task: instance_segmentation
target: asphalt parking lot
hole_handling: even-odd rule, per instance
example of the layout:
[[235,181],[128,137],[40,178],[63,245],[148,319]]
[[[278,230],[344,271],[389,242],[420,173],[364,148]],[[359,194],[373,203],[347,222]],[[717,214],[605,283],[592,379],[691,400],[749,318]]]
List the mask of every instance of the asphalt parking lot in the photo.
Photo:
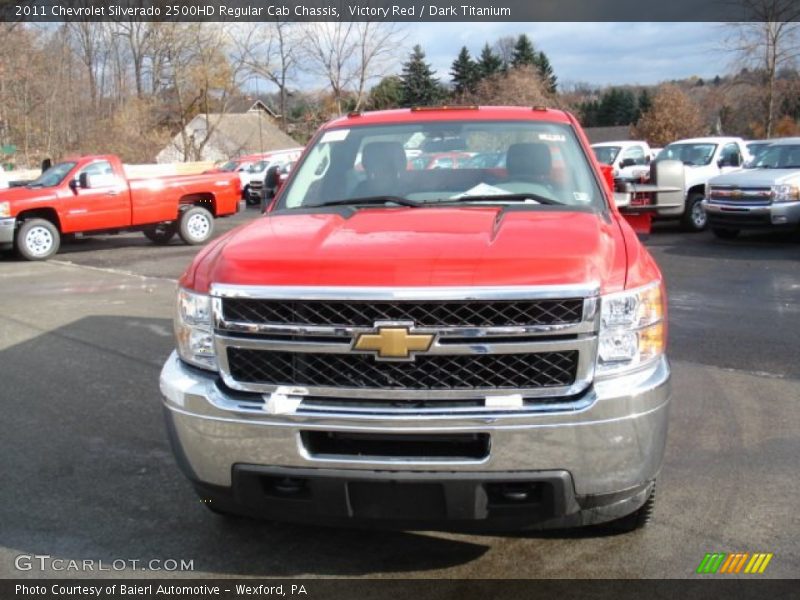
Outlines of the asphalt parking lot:
[[[157,375],[172,346],[171,317],[175,280],[198,249],[177,244],[157,248],[139,234],[88,239],[66,245],[54,261],[33,264],[0,257],[0,405],[3,411],[1,445],[4,480],[0,492],[0,577],[70,577],[83,573],[15,569],[15,556],[36,554],[71,560],[193,560],[194,571],[149,573],[130,568],[96,576],[174,576],[516,578],[539,577],[691,577],[706,552],[774,552],[766,577],[796,577],[800,570],[800,535],[798,459],[800,455],[800,235],[757,235],[722,243],[708,233],[689,236],[666,224],[645,240],[666,275],[670,297],[670,353],[674,371],[670,434],[654,520],[649,528],[631,535],[607,536],[582,532],[489,536],[418,532],[367,532],[221,519],[203,507],[173,462],[162,421]],[[219,233],[258,215],[250,210],[217,224]]]

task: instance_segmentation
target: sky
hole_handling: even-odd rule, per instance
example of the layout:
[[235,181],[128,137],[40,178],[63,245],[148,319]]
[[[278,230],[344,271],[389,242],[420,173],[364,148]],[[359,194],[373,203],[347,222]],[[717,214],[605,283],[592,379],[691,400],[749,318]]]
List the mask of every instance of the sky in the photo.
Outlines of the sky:
[[614,84],[654,84],[665,80],[686,78],[695,75],[705,79],[724,74],[731,69],[733,57],[722,49],[727,33],[724,25],[717,23],[506,23],[502,22],[474,23],[434,23],[408,24],[405,29],[407,36],[405,45],[409,48],[419,42],[441,81],[449,81],[450,66],[461,47],[466,45],[473,57],[478,54],[485,42],[493,42],[500,37],[525,33],[532,39],[537,49],[546,52],[560,83],[584,82],[600,86]]

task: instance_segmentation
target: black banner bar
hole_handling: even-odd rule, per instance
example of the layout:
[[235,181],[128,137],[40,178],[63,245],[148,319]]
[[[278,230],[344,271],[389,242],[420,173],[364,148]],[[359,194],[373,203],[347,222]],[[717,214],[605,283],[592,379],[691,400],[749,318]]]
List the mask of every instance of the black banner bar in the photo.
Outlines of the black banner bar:
[[741,600],[768,598],[776,600],[796,597],[797,581],[735,576],[725,577],[699,576],[694,580],[421,580],[324,579],[288,580],[284,579],[216,580],[211,579],[131,580],[0,580],[0,597],[4,600],[84,600],[89,599],[168,600],[232,600],[278,598],[325,600],[331,599],[366,600],[382,598],[412,598],[416,600],[472,599],[489,600],[534,598],[566,600],[572,599],[607,600],[671,600],[678,597],[682,600],[735,598]]
[[261,22],[273,20],[303,21],[490,22],[622,22],[657,21],[680,22],[791,21],[800,19],[797,0],[618,0],[499,0],[495,2],[460,0],[187,0],[0,0],[0,21],[51,22],[74,21],[117,21],[121,20],[162,21]]

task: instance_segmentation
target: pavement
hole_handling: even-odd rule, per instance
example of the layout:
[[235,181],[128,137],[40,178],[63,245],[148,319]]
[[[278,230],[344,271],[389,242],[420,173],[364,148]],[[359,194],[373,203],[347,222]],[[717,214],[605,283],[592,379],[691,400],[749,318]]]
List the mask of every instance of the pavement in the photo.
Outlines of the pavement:
[[[0,443],[4,480],[0,495],[0,577],[207,577],[568,578],[691,578],[706,552],[774,552],[765,577],[796,577],[800,570],[800,519],[798,515],[800,430],[800,235],[748,235],[733,241],[718,241],[710,233],[686,234],[664,224],[645,241],[665,273],[670,297],[670,354],[674,375],[669,438],[653,523],[641,532],[614,536],[584,530],[497,536],[423,532],[371,532],[219,518],[203,507],[171,458],[162,418],[157,374],[173,346],[171,320],[176,279],[198,250],[178,243],[158,248],[137,234],[93,238],[66,244],[55,260],[36,264],[0,257]],[[18,556],[49,555],[50,559],[112,565],[109,571],[79,572],[57,562],[18,571],[31,561]],[[192,561],[193,571],[141,570],[152,560]],[[217,223],[217,234],[259,214],[252,209]]]

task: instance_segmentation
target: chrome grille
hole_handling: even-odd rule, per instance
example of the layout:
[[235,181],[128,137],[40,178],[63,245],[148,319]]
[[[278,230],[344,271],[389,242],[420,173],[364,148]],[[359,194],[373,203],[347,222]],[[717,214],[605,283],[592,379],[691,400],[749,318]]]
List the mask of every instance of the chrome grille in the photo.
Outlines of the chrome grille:
[[223,315],[225,320],[243,323],[268,323],[347,327],[371,327],[377,321],[411,321],[418,327],[494,327],[573,324],[583,320],[583,298],[520,301],[417,302],[290,301],[241,298],[226,298],[223,303]]
[[578,363],[578,351],[549,352],[513,354],[441,355],[419,355],[414,362],[379,362],[369,355],[359,354],[303,353],[281,352],[231,347],[227,349],[231,375],[239,382],[272,385],[431,390],[458,390],[536,388],[571,385],[575,380]]
[[770,187],[746,187],[742,188],[731,186],[711,186],[709,192],[709,199],[715,201],[735,203],[739,202],[751,204],[769,204],[773,195]]

